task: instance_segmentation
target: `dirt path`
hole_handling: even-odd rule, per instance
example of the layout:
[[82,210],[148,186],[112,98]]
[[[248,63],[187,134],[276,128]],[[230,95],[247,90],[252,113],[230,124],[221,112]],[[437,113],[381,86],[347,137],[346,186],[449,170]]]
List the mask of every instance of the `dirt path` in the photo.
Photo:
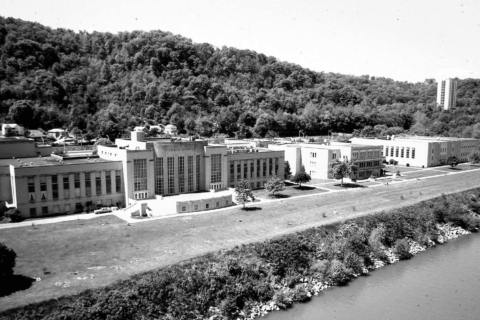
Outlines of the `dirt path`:
[[[0,230],[0,241],[13,248],[18,254],[16,273],[34,277],[42,277],[42,281],[34,283],[31,288],[0,299],[0,310],[75,293],[88,288],[102,286],[138,273],[172,264],[195,256],[245,243],[253,242],[353,217],[409,205],[447,193],[459,192],[480,186],[480,170],[468,170],[458,174],[377,186],[370,188],[361,188],[257,204],[249,211],[242,211],[237,207],[227,210],[192,216],[185,216],[130,225],[113,216],[83,221],[73,221],[39,226],[35,229],[28,227]],[[42,273],[46,267],[50,274]],[[322,217],[322,213],[327,213],[327,218]],[[335,209],[339,214],[333,215]]]

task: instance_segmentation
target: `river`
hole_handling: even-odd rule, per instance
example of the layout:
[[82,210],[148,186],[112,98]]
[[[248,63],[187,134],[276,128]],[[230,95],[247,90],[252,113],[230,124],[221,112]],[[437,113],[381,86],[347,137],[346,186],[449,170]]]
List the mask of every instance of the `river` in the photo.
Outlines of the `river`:
[[480,234],[472,234],[455,239],[419,254],[409,260],[403,261],[378,269],[367,276],[363,276],[352,281],[344,286],[331,288],[322,292],[307,303],[298,303],[286,311],[276,311],[263,318],[269,320],[286,320],[353,319],[357,320],[384,319],[434,319],[438,320],[467,319],[480,319]]

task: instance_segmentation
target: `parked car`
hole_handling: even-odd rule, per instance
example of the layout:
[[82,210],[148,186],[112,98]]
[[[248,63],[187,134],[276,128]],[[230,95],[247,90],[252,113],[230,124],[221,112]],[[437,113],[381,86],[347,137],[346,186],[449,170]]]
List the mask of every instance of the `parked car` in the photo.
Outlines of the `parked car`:
[[94,211],[95,214],[99,214],[108,213],[112,212],[112,209],[109,207],[106,207],[102,208],[95,210]]
[[63,138],[65,139],[60,139],[52,143],[53,146],[73,145],[75,145],[77,144],[75,140],[71,138]]

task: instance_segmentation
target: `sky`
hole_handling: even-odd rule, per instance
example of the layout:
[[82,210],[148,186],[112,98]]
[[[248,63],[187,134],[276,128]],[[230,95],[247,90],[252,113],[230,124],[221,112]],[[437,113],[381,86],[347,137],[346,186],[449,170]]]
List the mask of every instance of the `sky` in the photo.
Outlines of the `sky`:
[[411,1],[387,0],[235,0],[138,0],[134,1],[118,0],[0,0],[0,16],[38,22],[49,27],[75,30],[112,32],[139,30],[157,30],[168,31],[189,38],[198,43],[208,43],[220,48],[224,46],[252,50],[320,72],[333,72],[358,76],[363,75],[391,78],[398,81],[421,82],[429,78],[440,79],[449,77],[468,78],[480,78],[480,0],[417,0]]

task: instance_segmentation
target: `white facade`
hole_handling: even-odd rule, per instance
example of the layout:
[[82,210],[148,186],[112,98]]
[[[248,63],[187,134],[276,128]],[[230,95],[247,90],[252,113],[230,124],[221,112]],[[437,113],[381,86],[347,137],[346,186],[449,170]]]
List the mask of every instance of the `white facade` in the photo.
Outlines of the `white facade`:
[[177,127],[173,125],[170,124],[166,126],[165,129],[164,133],[167,134],[173,135],[177,135],[178,131],[177,132]]
[[437,104],[447,110],[456,106],[457,81],[450,79],[445,79],[447,80],[442,80],[438,82],[437,95]]
[[393,160],[397,161],[401,165],[407,165],[419,167],[431,167],[445,164],[448,157],[454,155],[458,158],[460,162],[467,162],[469,154],[479,149],[480,140],[467,138],[429,137],[409,137],[405,138],[396,138],[392,140],[383,139],[361,138],[351,138],[352,144],[369,144],[382,146],[382,154],[387,161]]
[[10,131],[11,134],[15,136],[20,136],[24,134],[24,129],[22,126],[15,124],[2,124],[2,135],[4,136]]

